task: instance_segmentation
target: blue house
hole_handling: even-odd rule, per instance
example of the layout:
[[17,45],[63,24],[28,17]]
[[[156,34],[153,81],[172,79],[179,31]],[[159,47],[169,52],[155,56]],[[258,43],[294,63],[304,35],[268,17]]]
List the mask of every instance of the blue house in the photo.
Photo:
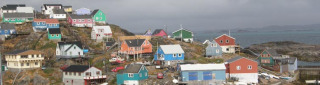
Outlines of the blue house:
[[34,22],[33,20],[32,24],[34,31],[46,31],[51,28],[59,28],[59,21],[56,19],[34,19]]
[[87,8],[82,8],[75,10],[74,14],[79,15],[90,15],[91,14],[91,10]]
[[211,85],[215,84],[219,85],[224,83],[226,79],[226,68],[224,64],[186,64],[184,65],[180,65],[180,76],[182,80],[181,82],[186,83],[188,83],[188,85],[194,85],[198,84],[205,85]]
[[211,42],[209,41],[205,43],[207,44],[206,51],[206,57],[213,57],[222,56],[222,49],[218,43],[214,40]]
[[156,54],[154,56],[154,61],[163,61],[164,63],[164,65],[175,65],[177,63],[183,62],[184,60],[184,52],[180,45],[178,44],[176,45],[160,45],[160,48],[158,48]]
[[14,24],[6,23],[1,23],[0,26],[0,35],[2,40],[3,40],[8,37],[12,34],[16,34],[16,30]]
[[117,85],[141,85],[138,83],[142,83],[142,81],[148,78],[148,72],[147,68],[143,65],[139,64],[131,64],[127,65],[125,69],[120,71],[120,72],[117,73]]

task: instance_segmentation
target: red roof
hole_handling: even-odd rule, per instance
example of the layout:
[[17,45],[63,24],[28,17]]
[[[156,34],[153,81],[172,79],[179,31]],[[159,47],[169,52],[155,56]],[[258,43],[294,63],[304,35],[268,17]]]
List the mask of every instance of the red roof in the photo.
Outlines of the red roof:
[[56,19],[35,19],[32,21],[36,22],[40,22],[53,23],[58,23],[60,22]]

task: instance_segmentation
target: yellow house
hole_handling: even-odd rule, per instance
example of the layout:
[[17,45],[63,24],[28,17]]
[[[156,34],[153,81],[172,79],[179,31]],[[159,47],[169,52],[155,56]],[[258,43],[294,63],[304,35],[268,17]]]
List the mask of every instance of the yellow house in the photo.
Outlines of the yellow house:
[[42,56],[42,53],[38,51],[32,50],[18,50],[10,52],[6,54],[5,53],[5,57],[7,62],[7,66],[10,70],[10,68],[14,68],[19,69],[19,68],[23,69],[30,68],[40,68],[43,60],[44,60],[44,56]]
[[71,13],[72,11],[72,6],[63,6],[64,11],[67,12]]

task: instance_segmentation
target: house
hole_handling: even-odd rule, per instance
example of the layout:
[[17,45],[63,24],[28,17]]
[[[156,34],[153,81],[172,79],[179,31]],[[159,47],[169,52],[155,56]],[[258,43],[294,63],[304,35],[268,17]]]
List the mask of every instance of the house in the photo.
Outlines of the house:
[[86,8],[82,8],[75,10],[74,14],[79,15],[90,15],[91,13],[90,9]]
[[8,4],[6,5],[2,7],[1,6],[0,13],[0,17],[3,17],[3,13],[16,13],[17,11],[17,7],[26,7],[26,5],[24,4]]
[[236,48],[238,47],[235,42],[235,38],[234,38],[229,35],[224,34],[220,36],[216,38],[215,37],[215,41],[221,46],[223,54],[224,53],[235,53],[236,52]]
[[99,69],[95,67],[87,65],[71,65],[69,66],[63,70],[62,75],[63,73],[63,81],[64,85],[90,85],[95,82],[96,83],[100,84],[104,82],[106,82],[105,81],[107,77],[106,75],[102,75],[102,70]]
[[226,72],[226,76],[228,79],[232,78],[236,78],[239,80],[237,81],[244,82],[250,84],[254,83],[257,84],[258,82],[258,63],[256,61],[249,59],[246,58],[241,56],[236,56],[238,57],[235,57],[226,61],[225,64],[226,68],[227,68]]
[[99,42],[100,41],[104,41],[104,39],[112,38],[112,32],[110,26],[93,26],[91,33],[91,39],[92,39]]
[[59,58],[72,58],[85,57],[83,52],[83,48],[81,42],[79,41],[75,41],[77,42],[59,42],[57,43],[56,52],[56,57]]
[[43,57],[42,52],[33,50],[15,50],[17,51],[13,51],[5,54],[5,58],[7,62],[7,67],[10,69],[27,69],[36,68],[40,68],[42,64],[43,59],[44,61],[44,55]]
[[72,11],[72,6],[63,6],[64,11],[68,13],[72,13],[73,9]]
[[162,29],[157,29],[151,34],[154,36],[156,36],[166,38],[168,37],[167,33]]
[[4,39],[10,36],[12,35],[10,34],[16,34],[16,29],[14,25],[14,24],[5,23],[1,23],[0,26],[0,32],[1,40],[6,40]]
[[70,14],[70,17],[68,19],[68,23],[72,25],[72,26],[79,27],[92,27],[95,23],[93,21],[92,17],[89,15],[80,15]]
[[152,34],[151,29],[148,29],[144,34],[144,36],[152,36]]
[[34,19],[32,23],[32,24],[34,31],[47,31],[49,29],[56,29],[60,27],[59,21],[56,19]]
[[273,57],[280,57],[282,56],[275,51],[277,50],[271,49],[265,49],[260,55],[258,58],[259,61],[262,66],[271,66],[275,65],[275,63]]
[[91,13],[92,19],[93,17],[94,22],[99,23],[106,24],[106,16],[101,10],[97,9],[96,9]]
[[41,10],[42,14],[47,15],[49,15],[53,13],[53,9],[61,9],[64,7],[60,4],[43,4],[43,6],[41,6],[41,8],[42,12]]
[[210,42],[207,42],[207,47],[205,48],[206,50],[206,57],[213,57],[211,56],[216,57],[222,56],[222,49],[220,45],[214,40],[212,42],[208,41]]
[[32,7],[17,7],[16,10],[17,8],[17,13],[34,13],[34,8]]
[[110,42],[106,42],[105,45],[107,50],[111,48],[116,42],[114,41],[108,41]]
[[180,29],[178,30],[173,32],[173,38],[177,40],[181,40],[182,41],[183,40],[185,42],[193,42],[193,35],[194,37],[193,32],[190,31],[185,29]]
[[180,65],[180,73],[181,83],[187,83],[189,85],[218,85],[223,84],[224,81],[225,83],[226,77],[226,68],[224,64],[183,64],[185,65]]
[[291,57],[288,55],[283,55],[280,57],[273,57],[275,64],[279,64],[279,68],[278,72],[282,73],[287,72],[294,73],[297,69],[297,58],[295,57]]
[[206,40],[202,43],[205,45],[209,45],[211,43],[210,40]]
[[30,22],[33,21],[34,17],[34,14],[32,13],[3,13],[3,18],[2,22],[14,23],[15,24],[21,24],[26,22]]
[[148,40],[144,39],[131,39],[129,40],[124,40],[121,44],[121,49],[119,50],[121,54],[133,55],[144,54],[148,53],[152,53],[152,45]]
[[138,85],[142,84],[143,80],[149,79],[148,78],[148,71],[146,67],[144,65],[140,64],[130,64],[126,66],[124,70],[120,70],[120,72],[118,72],[116,76],[117,78],[117,85]]
[[154,56],[154,61],[164,61],[165,64],[163,65],[176,65],[176,63],[179,63],[184,61],[184,52],[180,45],[178,44],[174,45],[160,45],[160,46],[157,50],[157,51]]
[[63,20],[65,20],[67,16],[65,11],[63,10],[65,9],[55,9],[51,10],[53,11],[49,16],[49,18]]
[[56,28],[58,29],[48,29],[48,39],[51,40],[59,40],[60,42],[61,38],[61,35],[60,28]]

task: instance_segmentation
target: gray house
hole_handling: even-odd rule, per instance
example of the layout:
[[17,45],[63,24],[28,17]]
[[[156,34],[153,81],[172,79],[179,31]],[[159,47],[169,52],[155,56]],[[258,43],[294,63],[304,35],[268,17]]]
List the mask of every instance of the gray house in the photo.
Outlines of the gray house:
[[212,41],[210,41],[212,42],[208,41],[204,43],[207,44],[206,51],[206,55],[204,56],[209,57],[217,57],[222,56],[222,49],[218,43],[217,44],[215,40]]
[[280,67],[279,66],[280,70],[280,73],[287,72],[294,73],[297,69],[297,58],[295,57],[290,57],[287,55],[282,55],[283,57],[282,58],[278,58],[274,59],[276,64],[277,63],[278,63]]

